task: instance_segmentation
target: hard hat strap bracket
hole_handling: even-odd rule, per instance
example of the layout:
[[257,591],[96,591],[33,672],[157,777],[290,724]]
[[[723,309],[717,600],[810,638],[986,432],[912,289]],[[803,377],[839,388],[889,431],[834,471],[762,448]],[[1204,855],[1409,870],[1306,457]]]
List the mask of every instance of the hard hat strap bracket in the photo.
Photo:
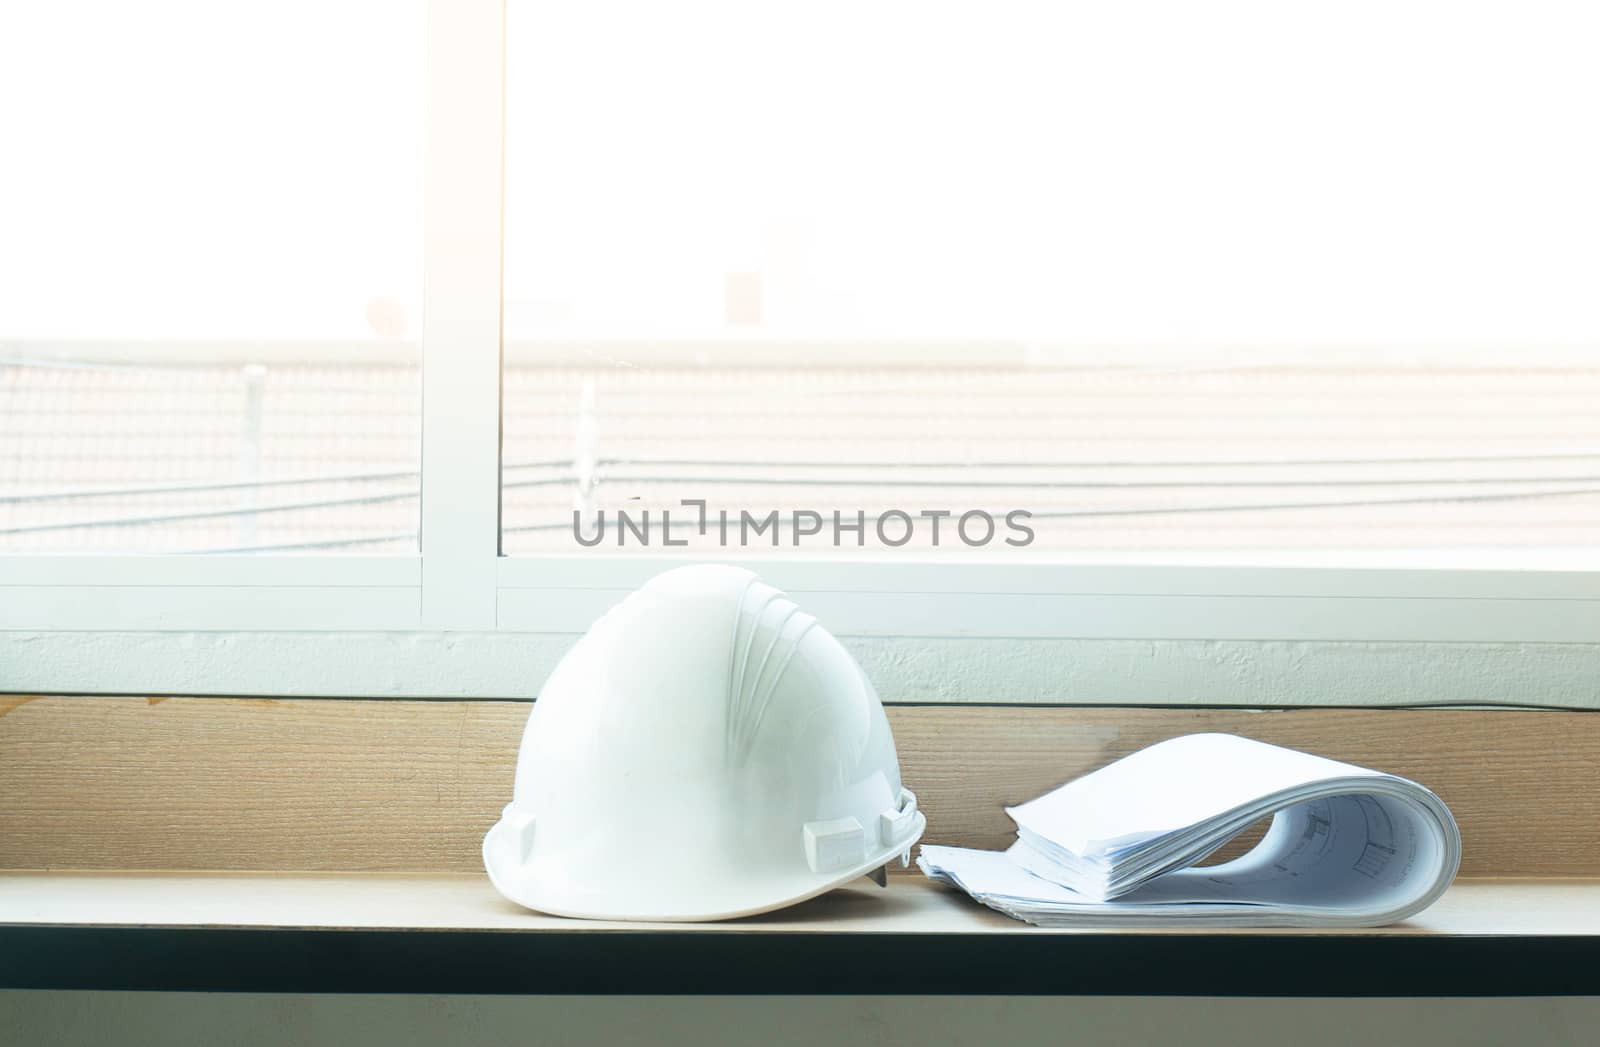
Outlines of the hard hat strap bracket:
[[882,845],[888,846],[907,838],[914,829],[918,807],[915,794],[909,789],[902,787],[896,806],[881,813],[879,819],[879,835]]

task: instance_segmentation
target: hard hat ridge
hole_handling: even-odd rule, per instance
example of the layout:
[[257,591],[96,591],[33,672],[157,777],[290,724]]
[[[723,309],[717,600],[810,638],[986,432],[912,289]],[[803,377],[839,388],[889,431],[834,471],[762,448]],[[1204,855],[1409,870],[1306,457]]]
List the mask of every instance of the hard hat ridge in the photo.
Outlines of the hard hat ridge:
[[749,759],[750,751],[776,689],[806,634],[817,622],[779,591],[761,583],[753,575],[742,591],[735,615],[735,635],[731,654],[733,662],[728,685],[727,739],[726,754],[730,766],[741,766]]

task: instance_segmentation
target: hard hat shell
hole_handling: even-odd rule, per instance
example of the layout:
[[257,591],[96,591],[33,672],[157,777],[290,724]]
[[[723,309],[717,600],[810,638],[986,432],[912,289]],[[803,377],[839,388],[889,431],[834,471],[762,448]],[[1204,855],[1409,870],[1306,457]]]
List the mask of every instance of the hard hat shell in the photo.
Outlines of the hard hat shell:
[[679,921],[729,918],[769,911],[809,898],[907,856],[926,825],[912,793],[902,787],[892,735],[879,698],[859,666],[838,641],[780,592],[740,567],[697,565],[663,572],[605,614],[559,663],[536,700],[523,735],[512,801],[484,840],[484,863],[497,890],[519,904],[547,913],[601,919]]

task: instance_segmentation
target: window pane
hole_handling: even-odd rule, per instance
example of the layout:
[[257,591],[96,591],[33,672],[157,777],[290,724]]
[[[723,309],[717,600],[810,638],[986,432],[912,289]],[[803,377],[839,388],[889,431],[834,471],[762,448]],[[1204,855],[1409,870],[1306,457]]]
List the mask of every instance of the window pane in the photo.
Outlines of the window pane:
[[[509,2],[505,547],[510,552],[575,550],[572,512],[663,510],[692,498],[739,515],[815,511],[828,522],[800,548],[834,553],[832,513],[865,514],[867,549],[885,549],[872,521],[904,511],[915,521],[909,549],[932,545],[931,513],[1031,511],[1032,551],[1596,545],[1600,511],[1600,139],[1593,135],[1600,79],[1590,44],[1600,24],[1591,4],[1358,2],[1329,7],[1268,2],[981,3]],[[940,547],[973,552],[945,526]]]
[[155,0],[137,3],[7,4],[0,12],[0,291],[0,552],[408,551],[416,548],[419,445],[419,358],[424,60],[422,0],[252,4]]

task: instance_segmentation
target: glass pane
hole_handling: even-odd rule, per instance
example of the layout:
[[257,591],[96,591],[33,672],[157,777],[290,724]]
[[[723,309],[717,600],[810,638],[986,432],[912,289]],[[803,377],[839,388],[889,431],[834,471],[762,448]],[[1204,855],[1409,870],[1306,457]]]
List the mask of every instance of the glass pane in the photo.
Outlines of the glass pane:
[[[1008,512],[1029,512],[1030,551],[1595,546],[1600,526],[1600,152],[1600,64],[1591,59],[1600,13],[1581,3],[1352,2],[1329,7],[1271,2],[772,3],[705,0],[670,4],[509,0],[504,545],[508,552],[573,551],[606,511],[604,549],[662,553],[661,510],[779,516],[779,547],[817,552],[933,548],[962,553],[1005,551]],[[616,513],[651,510],[650,546],[615,527]],[[772,552],[772,534],[743,531],[727,551]],[[973,511],[1000,522],[990,539],[979,517],[958,535],[947,522]],[[724,545],[720,527],[692,528],[690,548]]]
[[249,4],[153,0],[131,4],[8,4],[0,8],[0,244],[0,552],[407,552],[416,548],[420,418],[419,358],[424,61],[422,0],[350,0]]

